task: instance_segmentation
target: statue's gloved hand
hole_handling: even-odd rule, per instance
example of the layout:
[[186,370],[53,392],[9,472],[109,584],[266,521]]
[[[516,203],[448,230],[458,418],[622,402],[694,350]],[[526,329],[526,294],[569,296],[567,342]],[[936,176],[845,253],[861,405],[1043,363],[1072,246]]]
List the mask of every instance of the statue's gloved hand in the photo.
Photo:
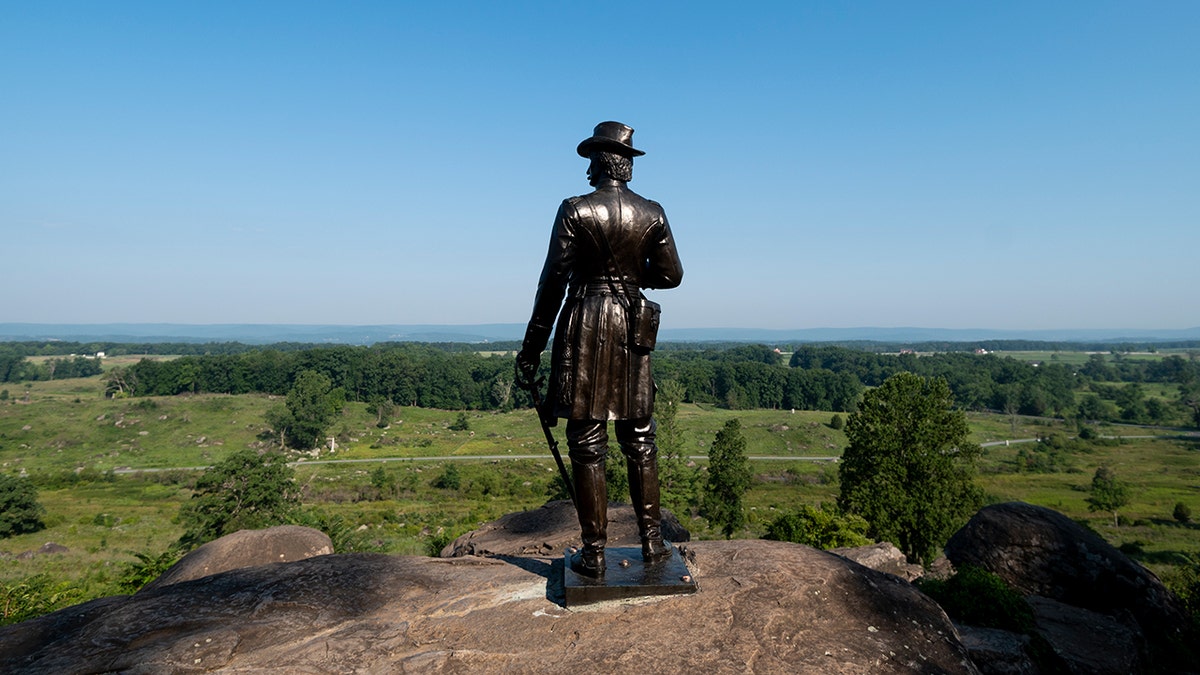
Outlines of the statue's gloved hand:
[[518,383],[525,387],[532,386],[536,379],[537,373],[540,363],[541,353],[523,349],[517,354],[516,361],[516,372]]

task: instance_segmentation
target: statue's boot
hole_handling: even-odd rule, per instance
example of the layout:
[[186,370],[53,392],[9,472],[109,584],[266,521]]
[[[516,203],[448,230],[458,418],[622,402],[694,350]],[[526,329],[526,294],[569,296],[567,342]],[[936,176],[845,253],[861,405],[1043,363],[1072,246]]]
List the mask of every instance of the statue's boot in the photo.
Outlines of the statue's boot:
[[604,460],[585,464],[572,459],[573,479],[583,546],[579,552],[571,558],[571,568],[579,574],[595,578],[603,577],[606,568],[605,551],[607,536],[607,497]]
[[652,564],[668,558],[672,552],[670,545],[664,541],[661,532],[660,489],[656,459],[652,456],[645,461],[639,462],[631,461],[627,462],[630,491],[641,539],[643,560],[647,564]]

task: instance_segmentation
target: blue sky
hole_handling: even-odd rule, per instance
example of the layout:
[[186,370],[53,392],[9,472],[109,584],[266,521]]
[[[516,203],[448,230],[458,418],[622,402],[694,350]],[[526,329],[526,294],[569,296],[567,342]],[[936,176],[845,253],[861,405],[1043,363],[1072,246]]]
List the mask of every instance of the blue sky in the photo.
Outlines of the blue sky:
[[4,254],[0,321],[349,324],[518,323],[526,321],[558,201],[589,190],[575,146],[603,119],[629,123],[647,155],[636,162],[632,189],[665,205],[686,268],[683,287],[651,295],[664,305],[664,327],[1182,328],[1200,326],[1200,2],[872,2],[688,3],[290,2],[9,2],[0,11],[0,227]]

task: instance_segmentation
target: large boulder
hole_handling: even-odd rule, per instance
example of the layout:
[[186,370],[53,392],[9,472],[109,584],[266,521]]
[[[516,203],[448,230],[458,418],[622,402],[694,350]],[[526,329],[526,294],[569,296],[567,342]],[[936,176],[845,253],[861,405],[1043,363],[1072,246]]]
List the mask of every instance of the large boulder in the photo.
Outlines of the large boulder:
[[290,562],[333,553],[332,543],[328,535],[318,530],[301,526],[286,525],[257,530],[244,530],[233,533],[204,544],[186,555],[164,573],[144,587],[141,592],[161,586],[182,582],[234,569],[278,562]]
[[[1094,533],[1054,510],[1019,502],[990,505],[979,511],[946,545],[946,554],[956,567],[973,564],[997,575],[1024,595],[1041,597],[1114,618],[1118,624],[1132,626],[1133,634],[1120,643],[1135,646],[1142,644],[1138,633],[1145,636],[1154,667],[1170,669],[1185,665],[1197,656],[1190,624],[1177,599],[1154,574],[1136,563]],[[1039,626],[1061,625],[1070,621],[1039,618]]]
[[1028,600],[1034,611],[1037,633],[1049,646],[1056,660],[1055,666],[1063,672],[1093,675],[1122,675],[1147,672],[1146,646],[1142,635],[1136,624],[1121,621],[1113,617],[1038,596],[1029,596]]
[[120,672],[126,675],[217,672],[265,673],[481,672],[561,673],[565,671],[624,673],[977,673],[944,613],[934,602],[897,578],[802,545],[762,541],[706,541],[686,545],[686,555],[699,587],[698,593],[565,608],[562,603],[561,557],[431,558],[371,554],[329,555],[288,563],[246,568],[158,587],[128,597],[103,599],[0,630],[0,672],[16,675],[81,672]]
[[[475,555],[542,556],[561,554],[568,546],[580,546],[580,528],[575,508],[569,500],[554,500],[537,509],[507,514],[457,538],[441,551],[441,557],[455,557]],[[608,509],[608,547],[641,546],[635,514],[632,505],[610,502]],[[663,508],[661,525],[664,538],[675,543],[690,541],[690,534],[669,510]]]

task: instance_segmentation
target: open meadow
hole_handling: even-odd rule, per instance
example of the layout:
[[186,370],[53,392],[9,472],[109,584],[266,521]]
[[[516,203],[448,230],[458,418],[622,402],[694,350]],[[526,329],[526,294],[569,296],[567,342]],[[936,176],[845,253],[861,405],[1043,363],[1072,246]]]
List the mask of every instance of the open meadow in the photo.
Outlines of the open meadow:
[[[267,446],[273,439],[264,415],[283,397],[214,395],[105,399],[101,377],[8,385],[9,397],[0,403],[0,472],[27,476],[38,486],[46,529],[0,540],[0,581],[9,600],[37,584],[61,591],[58,606],[123,591],[122,576],[168,549],[184,531],[176,517],[200,471],[238,449]],[[371,550],[408,554],[432,554],[455,537],[505,513],[538,506],[559,493],[557,473],[533,411],[465,412],[468,429],[454,429],[462,412],[399,407],[388,428],[380,428],[364,403],[350,403],[334,424],[324,450],[295,458],[307,522],[330,531],[340,551]],[[1200,509],[1200,438],[1181,438],[1179,430],[1103,425],[1096,430],[1105,438],[1055,449],[1035,442],[1003,443],[1019,439],[1058,438],[1059,444],[1077,431],[1051,419],[970,413],[972,439],[986,445],[977,480],[991,501],[1020,500],[1053,508],[1085,523],[1154,568],[1200,558],[1200,529],[1171,518],[1176,502]],[[777,514],[801,505],[834,501],[838,492],[837,462],[847,437],[830,424],[833,413],[821,411],[729,410],[708,405],[682,404],[678,414],[684,456],[702,472],[709,444],[727,419],[739,418],[756,480],[746,498],[749,525],[739,536],[758,537]],[[1090,513],[1086,500],[1093,472],[1100,466],[1111,467],[1133,490],[1117,526],[1109,513]],[[691,507],[675,508],[681,522],[699,538],[719,537]],[[68,550],[52,554],[20,555],[53,542]]]

